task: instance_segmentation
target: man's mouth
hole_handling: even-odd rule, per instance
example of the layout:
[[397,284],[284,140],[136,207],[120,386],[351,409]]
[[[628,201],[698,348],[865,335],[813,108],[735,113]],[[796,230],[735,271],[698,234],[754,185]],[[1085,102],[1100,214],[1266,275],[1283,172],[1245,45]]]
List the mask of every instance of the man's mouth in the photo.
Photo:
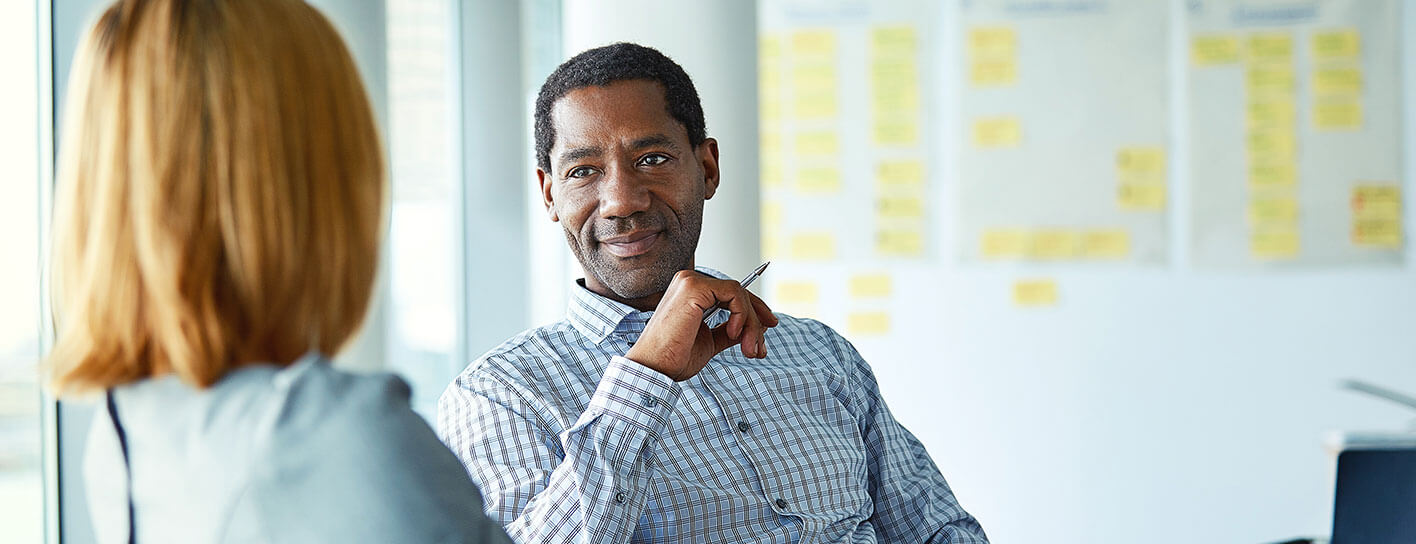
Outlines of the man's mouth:
[[634,257],[648,252],[659,239],[661,231],[640,231],[605,239],[600,241],[604,248],[612,255],[623,258]]

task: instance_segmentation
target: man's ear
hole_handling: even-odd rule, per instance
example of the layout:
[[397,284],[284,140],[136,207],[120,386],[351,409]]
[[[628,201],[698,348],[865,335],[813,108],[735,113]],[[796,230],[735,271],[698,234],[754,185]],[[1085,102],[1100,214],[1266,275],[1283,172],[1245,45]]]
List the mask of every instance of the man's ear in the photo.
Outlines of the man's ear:
[[713,197],[720,183],[719,155],[718,142],[713,138],[706,138],[698,147],[696,151],[704,173],[705,187],[705,200]]
[[552,189],[552,182],[547,176],[546,172],[540,168],[537,168],[536,173],[540,187],[544,205],[551,221],[558,222],[559,220],[554,204]]

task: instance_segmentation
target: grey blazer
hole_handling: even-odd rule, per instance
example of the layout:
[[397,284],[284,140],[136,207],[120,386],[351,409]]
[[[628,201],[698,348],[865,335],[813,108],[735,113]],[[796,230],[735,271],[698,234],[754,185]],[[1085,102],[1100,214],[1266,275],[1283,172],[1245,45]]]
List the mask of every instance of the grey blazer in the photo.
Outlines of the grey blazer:
[[[136,538],[138,543],[316,542],[509,543],[502,529],[484,515],[481,496],[458,460],[445,448],[425,422],[409,408],[409,386],[392,375],[357,375],[337,370],[313,354],[288,367],[250,366],[234,371],[207,390],[192,389],[171,375],[116,388],[112,393],[129,451]],[[91,516],[100,543],[125,543],[128,538],[128,475],[114,425],[101,406],[92,425],[84,466]]]

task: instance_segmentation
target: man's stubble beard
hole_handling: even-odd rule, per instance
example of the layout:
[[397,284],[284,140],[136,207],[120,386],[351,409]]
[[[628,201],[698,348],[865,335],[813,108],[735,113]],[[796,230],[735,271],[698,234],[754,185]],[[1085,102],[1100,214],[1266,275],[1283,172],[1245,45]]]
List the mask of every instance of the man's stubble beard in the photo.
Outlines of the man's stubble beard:
[[701,231],[703,209],[701,205],[680,217],[679,229],[675,231],[664,224],[659,243],[667,243],[659,258],[646,266],[623,270],[617,264],[618,258],[598,250],[591,233],[582,238],[574,236],[570,230],[563,228],[568,243],[587,275],[593,276],[617,297],[624,300],[640,299],[664,292],[678,271],[691,268],[696,247]]

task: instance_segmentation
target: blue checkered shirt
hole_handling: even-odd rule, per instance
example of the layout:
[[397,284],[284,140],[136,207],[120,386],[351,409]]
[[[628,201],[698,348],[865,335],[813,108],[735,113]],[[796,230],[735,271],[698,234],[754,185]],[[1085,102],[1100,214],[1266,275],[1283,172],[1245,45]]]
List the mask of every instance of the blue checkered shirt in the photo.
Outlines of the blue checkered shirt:
[[881,398],[872,371],[849,342],[819,322],[779,314],[780,324],[766,333],[769,356],[764,360],[746,359],[736,347],[719,354],[695,377],[680,383],[623,357],[652,316],[577,287],[565,320],[519,334],[475,361],[441,394],[437,429],[444,442],[460,457],[484,495],[487,514],[501,523],[517,543],[640,543],[839,543],[987,543],[981,526],[960,505],[922,445],[893,418]]

